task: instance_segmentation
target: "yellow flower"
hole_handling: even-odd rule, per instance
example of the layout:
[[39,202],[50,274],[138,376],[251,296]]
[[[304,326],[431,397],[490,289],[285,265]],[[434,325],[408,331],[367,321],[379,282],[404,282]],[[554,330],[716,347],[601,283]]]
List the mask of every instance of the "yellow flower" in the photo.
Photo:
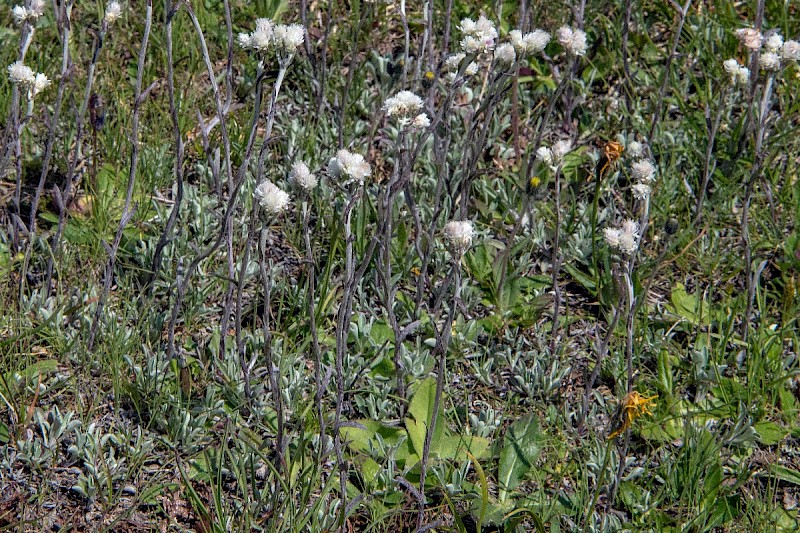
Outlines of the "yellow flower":
[[641,396],[638,392],[634,391],[629,393],[623,398],[614,415],[612,422],[613,431],[609,434],[608,439],[613,439],[629,429],[635,420],[645,414],[652,414],[651,408],[655,405],[656,395],[648,397]]

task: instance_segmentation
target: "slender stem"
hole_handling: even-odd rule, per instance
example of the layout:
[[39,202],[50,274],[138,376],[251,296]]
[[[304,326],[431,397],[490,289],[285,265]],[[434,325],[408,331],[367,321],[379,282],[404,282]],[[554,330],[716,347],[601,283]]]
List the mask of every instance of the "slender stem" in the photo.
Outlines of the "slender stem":
[[149,93],[155,86],[155,81],[148,89],[143,90],[143,77],[145,69],[145,63],[152,21],[152,0],[147,0],[144,31],[139,55],[137,75],[134,96],[134,105],[130,137],[132,149],[127,188],[122,214],[113,243],[109,250],[109,258],[105,268],[103,289],[98,301],[88,339],[87,350],[92,352],[97,330],[102,314],[103,309],[113,278],[117,254],[125,228],[134,215],[135,208],[131,209],[132,199],[139,158],[139,121],[142,104]]
[[307,290],[308,304],[308,317],[312,348],[314,357],[315,371],[314,375],[315,379],[316,393],[315,398],[318,420],[320,427],[320,441],[319,456],[320,462],[325,453],[326,441],[326,427],[322,401],[324,390],[322,379],[322,372],[321,351],[317,329],[315,304],[316,290],[316,272],[311,239],[310,220],[311,212],[309,200],[304,200],[302,204],[303,218],[303,230],[305,246],[305,257],[308,280]]
[[562,222],[561,201],[561,169],[560,166],[556,169],[555,176],[555,210],[556,216],[552,254],[552,281],[554,296],[553,319],[551,343],[551,356],[555,356],[559,331],[559,316],[562,297],[559,283],[560,263],[560,235]]
[[436,388],[431,419],[426,431],[420,470],[420,496],[417,523],[417,529],[420,530],[423,526],[425,510],[425,485],[432,440],[438,420],[445,378],[446,366],[446,358],[450,341],[455,314],[460,302],[461,280],[461,254],[455,254],[452,261],[451,271],[453,292],[453,297],[447,317],[442,326],[441,331],[437,333],[436,344],[432,355],[437,358],[437,377]]

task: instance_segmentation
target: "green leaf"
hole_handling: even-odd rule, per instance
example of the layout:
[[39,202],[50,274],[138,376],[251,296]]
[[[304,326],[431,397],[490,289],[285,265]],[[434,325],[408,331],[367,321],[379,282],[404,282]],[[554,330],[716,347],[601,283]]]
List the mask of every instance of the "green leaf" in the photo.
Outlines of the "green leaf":
[[753,426],[758,435],[758,439],[762,444],[770,446],[778,444],[785,438],[788,433],[786,429],[774,422],[766,421],[760,421]]
[[500,484],[500,491],[499,496],[501,501],[505,501],[508,497],[508,492],[517,487],[522,479],[531,469],[543,446],[543,437],[538,419],[533,414],[529,414],[516,422],[509,427],[505,435],[503,448],[500,454],[498,480]]
[[420,383],[409,404],[408,413],[417,421],[427,424],[431,421],[434,406],[436,387],[436,381],[432,378],[428,378]]
[[790,468],[778,465],[771,465],[769,469],[769,475],[781,481],[799,486],[800,486],[800,471],[795,470]]

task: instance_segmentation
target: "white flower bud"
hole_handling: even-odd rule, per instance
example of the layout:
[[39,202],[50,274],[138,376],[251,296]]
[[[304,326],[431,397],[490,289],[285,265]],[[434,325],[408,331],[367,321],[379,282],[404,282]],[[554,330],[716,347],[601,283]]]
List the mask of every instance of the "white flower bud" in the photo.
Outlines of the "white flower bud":
[[425,113],[421,113],[414,118],[412,122],[412,127],[419,129],[424,129],[430,127],[430,119]]
[[552,152],[553,159],[556,164],[560,164],[563,160],[566,155],[572,150],[572,142],[568,140],[560,140],[553,145]]
[[749,68],[743,66],[738,69],[736,76],[736,80],[739,84],[744,85],[749,84],[750,74]]
[[449,221],[444,228],[444,236],[447,243],[453,252],[460,255],[464,253],[471,246],[474,233],[473,224],[469,221]]
[[31,89],[31,99],[37,95],[52,83],[45,74],[41,73],[37,73],[34,79]]
[[644,145],[637,141],[630,141],[625,149],[626,154],[631,157],[636,158],[641,157],[644,152]]
[[119,2],[115,1],[109,1],[106,7],[104,18],[104,22],[108,25],[110,25],[120,18],[122,13],[122,8]]
[[542,146],[538,148],[535,154],[536,158],[545,164],[549,166],[553,165],[554,160],[552,152],[550,148]]

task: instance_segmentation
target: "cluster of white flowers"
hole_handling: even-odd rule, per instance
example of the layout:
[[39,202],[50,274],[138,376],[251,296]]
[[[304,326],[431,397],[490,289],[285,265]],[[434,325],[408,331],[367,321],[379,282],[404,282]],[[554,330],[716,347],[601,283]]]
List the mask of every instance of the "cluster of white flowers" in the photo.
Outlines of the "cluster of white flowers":
[[287,208],[289,204],[289,195],[269,180],[263,180],[256,188],[253,194],[261,207],[268,215],[277,216]]
[[[769,71],[776,71],[780,70],[783,61],[796,61],[800,60],[800,43],[795,40],[784,40],[780,33],[774,31],[766,37],[759,31],[753,28],[742,28],[735,31],[736,36],[742,45],[751,52],[761,52],[759,56],[759,67],[764,70]],[[731,73],[726,64],[726,71]]]
[[656,168],[650,160],[645,158],[640,158],[632,164],[631,169],[632,176],[637,182],[632,187],[633,196],[638,200],[646,200],[650,195],[652,190],[651,185],[655,180]]
[[762,37],[760,31],[753,28],[743,28],[736,30],[735,34],[737,38],[743,46],[752,52],[758,51],[761,47]]
[[655,175],[656,169],[650,160],[643,158],[633,163],[632,167],[632,176],[637,180],[646,183],[652,183],[655,179]]
[[430,125],[430,121],[425,113],[419,113],[423,106],[423,99],[409,90],[404,90],[399,92],[394,96],[387,99],[384,104],[383,108],[389,117],[397,117],[400,126],[404,127],[410,124],[414,127],[420,129],[424,128]]
[[36,73],[29,67],[25,65],[20,61],[17,61],[8,66],[8,75],[9,79],[13,84],[17,85],[23,90],[27,90],[27,98],[32,101],[38,94],[52,83],[44,73]]
[[331,176],[335,178],[344,178],[343,186],[353,182],[362,182],[371,174],[371,168],[362,155],[351,152],[345,149],[342,149],[337,152],[336,157],[330,159],[328,166],[328,170]]
[[304,43],[305,35],[305,28],[299,24],[292,24],[288,25],[277,25],[274,29],[274,33],[273,38],[276,46],[279,50],[288,55],[293,55],[300,46]]
[[605,240],[610,247],[619,251],[626,255],[631,256],[635,253],[638,247],[639,237],[639,224],[634,220],[626,219],[619,228],[604,228],[604,234]]
[[278,52],[287,56],[291,57],[303,43],[305,38],[305,28],[299,24],[281,25],[276,25],[268,18],[258,18],[256,22],[256,29],[250,33],[240,33],[237,39],[239,44],[242,48],[262,53],[266,53],[273,44]]
[[509,32],[509,37],[510,41],[519,56],[534,55],[542,52],[550,41],[551,35],[547,32],[541,29],[537,29],[532,32],[523,35],[520,30],[513,30]]
[[498,34],[494,24],[484,16],[482,14],[477,22],[469,18],[462,19],[459,28],[464,35],[461,41],[461,46],[464,52],[468,54],[476,54],[493,50]]
[[293,164],[288,176],[288,181],[291,187],[297,192],[301,194],[310,194],[317,185],[318,181],[317,177],[312,173],[307,165],[303,161],[298,161]]
[[120,18],[122,14],[122,8],[120,3],[112,0],[107,4],[103,21],[104,21],[106,25],[110,25]]
[[[449,56],[445,62],[445,64],[449,70],[451,70],[453,74],[458,71],[461,63],[467,55],[464,53],[457,53]],[[466,68],[464,72],[465,75],[470,76],[477,74],[479,67],[473,60]]]
[[552,148],[544,146],[539,147],[536,152],[535,155],[537,159],[548,166],[554,171],[562,164],[565,157],[572,149],[572,142],[568,140],[560,140],[555,143]]
[[730,77],[730,83],[735,84],[746,85],[749,81],[750,73],[748,68],[740,65],[736,59],[731,58],[723,62],[723,67]]
[[46,5],[44,0],[33,0],[29,9],[21,5],[17,5],[12,8],[12,13],[15,23],[19,24],[28,23],[32,24],[43,15]]
[[557,30],[556,37],[559,43],[564,47],[568,54],[576,56],[584,56],[587,50],[587,38],[585,32],[581,30],[572,28],[568,26],[563,26]]
[[444,237],[448,245],[454,254],[461,256],[471,246],[474,234],[474,229],[471,221],[449,221],[444,227]]

